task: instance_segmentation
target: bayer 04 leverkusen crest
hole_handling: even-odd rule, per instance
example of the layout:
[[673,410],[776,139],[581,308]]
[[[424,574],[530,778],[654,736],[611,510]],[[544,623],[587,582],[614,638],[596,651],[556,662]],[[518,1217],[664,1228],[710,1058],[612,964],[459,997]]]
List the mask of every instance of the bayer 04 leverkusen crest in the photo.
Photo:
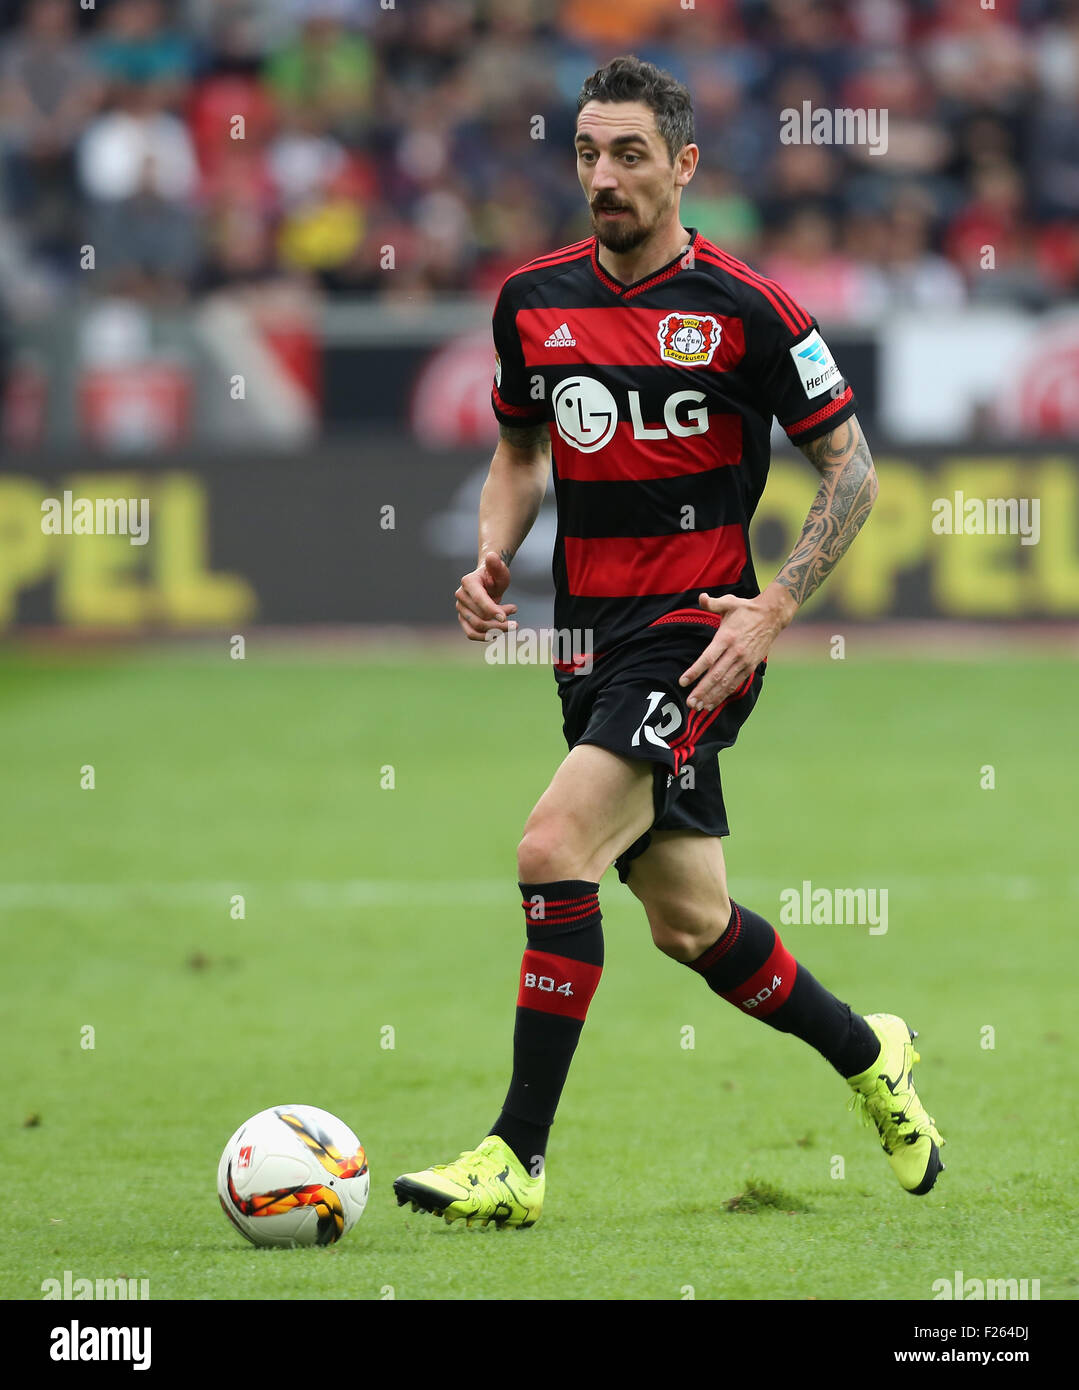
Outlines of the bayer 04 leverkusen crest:
[[710,315],[692,315],[671,313],[661,321],[658,331],[661,356],[664,360],[692,366],[709,364],[719,343],[722,329],[720,323]]

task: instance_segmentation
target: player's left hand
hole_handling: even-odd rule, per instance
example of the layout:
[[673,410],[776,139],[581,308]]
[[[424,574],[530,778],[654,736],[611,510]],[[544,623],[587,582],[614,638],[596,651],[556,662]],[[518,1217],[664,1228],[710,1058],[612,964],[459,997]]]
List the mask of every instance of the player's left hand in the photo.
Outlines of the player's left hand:
[[687,704],[694,709],[712,710],[743,686],[769,651],[775,639],[790,619],[766,593],[749,600],[726,594],[715,598],[701,592],[698,602],[700,607],[723,617],[723,623],[701,655],[681,676],[679,683],[684,687],[697,682],[687,698]]

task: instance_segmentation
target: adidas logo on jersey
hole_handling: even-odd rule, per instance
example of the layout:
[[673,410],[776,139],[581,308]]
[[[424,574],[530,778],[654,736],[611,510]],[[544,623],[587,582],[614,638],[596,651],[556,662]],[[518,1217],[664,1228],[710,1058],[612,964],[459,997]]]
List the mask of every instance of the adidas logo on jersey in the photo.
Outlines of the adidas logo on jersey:
[[544,346],[549,347],[575,346],[577,340],[572,336],[567,323],[563,322],[545,341]]

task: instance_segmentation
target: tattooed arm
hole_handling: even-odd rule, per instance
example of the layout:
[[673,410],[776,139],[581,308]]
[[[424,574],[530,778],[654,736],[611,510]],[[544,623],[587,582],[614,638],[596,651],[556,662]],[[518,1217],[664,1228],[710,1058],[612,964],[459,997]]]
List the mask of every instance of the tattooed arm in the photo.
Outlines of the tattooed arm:
[[866,520],[878,494],[877,476],[867,444],[856,417],[852,417],[832,431],[802,446],[802,451],[823,477],[797,545],[773,582],[788,591],[794,601],[788,621],[796,609],[823,581],[846,551]]
[[495,551],[508,566],[534,524],[546,490],[551,458],[550,432],[546,422],[521,427],[499,424],[500,437],[480,499],[478,549],[480,565],[488,552]]
[[686,702],[693,708],[711,709],[743,685],[767,654],[777,635],[789,624],[801,603],[821,584],[846,551],[864,523],[876,499],[878,487],[874,465],[857,419],[853,416],[828,433],[801,447],[823,479],[795,548],[771,584],[756,599],[746,600],[731,595],[715,598],[701,594],[700,606],[724,616],[723,624],[700,658],[679,678],[683,687],[697,681]]
[[500,603],[510,582],[509,565],[537,518],[546,490],[550,467],[550,433],[546,422],[519,427],[500,424],[500,437],[480,499],[478,563],[475,571],[463,577],[456,595],[458,621],[469,640],[483,641],[489,631],[505,631],[510,627],[509,616],[516,611],[516,605]]

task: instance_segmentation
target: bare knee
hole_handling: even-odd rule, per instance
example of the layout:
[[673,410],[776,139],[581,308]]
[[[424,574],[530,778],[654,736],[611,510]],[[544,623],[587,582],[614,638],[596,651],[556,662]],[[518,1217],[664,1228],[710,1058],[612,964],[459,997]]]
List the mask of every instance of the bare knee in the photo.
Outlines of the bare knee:
[[648,909],[647,913],[654,943],[658,949],[676,961],[687,964],[695,960],[717,941],[725,930],[730,916],[729,900],[711,903],[706,911],[667,906],[661,909]]
[[654,944],[658,949],[671,958],[682,963],[689,963],[699,957],[710,943],[704,942],[700,936],[680,929],[664,921],[654,919],[650,922]]
[[523,883],[548,883],[582,876],[579,861],[579,851],[575,854],[570,828],[558,817],[545,817],[528,823],[517,849],[517,868],[519,881]]

